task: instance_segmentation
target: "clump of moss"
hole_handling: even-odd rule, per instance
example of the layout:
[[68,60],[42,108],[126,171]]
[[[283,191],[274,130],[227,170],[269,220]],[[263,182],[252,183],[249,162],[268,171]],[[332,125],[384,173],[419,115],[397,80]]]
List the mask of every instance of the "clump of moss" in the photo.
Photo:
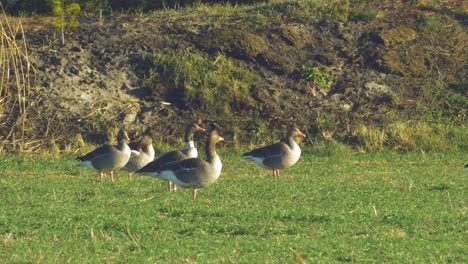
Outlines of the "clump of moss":
[[153,73],[151,77],[152,81],[158,83],[154,87],[160,87],[167,92],[167,96],[171,97],[178,103],[189,108],[216,111],[224,113],[229,113],[234,110],[241,110],[254,104],[254,100],[250,96],[250,88],[259,78],[253,73],[234,64],[234,62],[221,54],[218,55],[214,58],[207,58],[199,54],[185,51],[166,54],[167,53],[157,53],[153,55],[147,60]]
[[380,39],[381,39],[385,46],[392,46],[397,45],[416,39],[417,35],[415,31],[410,28],[400,27],[396,27],[398,28],[394,28],[383,30],[379,35]]
[[234,29],[213,29],[208,32],[207,35],[200,39],[200,43],[205,49],[224,52],[238,58],[253,60],[260,54],[269,48],[265,39],[261,36],[240,30]]

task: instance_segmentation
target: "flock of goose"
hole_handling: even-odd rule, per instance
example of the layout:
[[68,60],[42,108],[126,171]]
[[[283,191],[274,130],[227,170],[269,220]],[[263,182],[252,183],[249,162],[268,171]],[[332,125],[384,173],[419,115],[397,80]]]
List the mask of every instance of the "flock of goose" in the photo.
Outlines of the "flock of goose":
[[[193,141],[194,134],[198,132],[205,132],[206,130],[196,123],[189,123],[186,128],[184,139],[187,145],[181,150],[175,150],[164,154],[155,160],[155,151],[150,137],[144,136],[140,141],[129,143],[128,133],[124,130],[120,130],[117,135],[118,145],[105,144],[83,156],[76,158],[80,161],[78,165],[90,168],[98,172],[101,184],[106,173],[114,181],[113,171],[120,169],[128,170],[130,180],[133,174],[151,176],[155,178],[168,181],[169,191],[174,192],[178,186],[185,188],[192,188],[192,198],[196,200],[198,188],[206,187],[218,179],[222,168],[222,163],[216,151],[216,144],[225,139],[215,130],[210,130],[205,148],[206,160],[199,158],[198,153]],[[292,166],[300,159],[301,149],[295,141],[295,137],[305,137],[304,133],[292,125],[288,130],[285,137],[277,143],[258,148],[243,154],[243,161],[252,161],[263,167],[273,171],[273,176],[279,176],[279,170]]]

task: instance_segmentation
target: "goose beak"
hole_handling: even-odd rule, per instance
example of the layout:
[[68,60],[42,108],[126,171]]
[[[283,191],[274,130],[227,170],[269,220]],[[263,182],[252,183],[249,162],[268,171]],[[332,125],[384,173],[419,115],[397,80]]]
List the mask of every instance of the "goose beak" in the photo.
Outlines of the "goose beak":
[[304,133],[300,131],[299,131],[297,135],[301,137],[306,137]]

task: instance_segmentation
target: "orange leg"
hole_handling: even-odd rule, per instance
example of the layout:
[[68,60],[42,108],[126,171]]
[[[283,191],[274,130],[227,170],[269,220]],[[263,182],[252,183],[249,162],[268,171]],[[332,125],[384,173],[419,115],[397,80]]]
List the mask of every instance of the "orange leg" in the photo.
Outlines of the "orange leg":
[[168,181],[168,187],[170,192],[174,192],[177,191],[177,186],[173,183],[171,182],[173,181]]
[[99,179],[100,183],[103,183],[104,172],[100,172]]
[[193,189],[192,193],[192,197],[194,201],[197,197],[197,189]]
[[109,175],[112,183],[113,181],[114,183],[114,178],[113,171],[110,171]]
[[280,174],[279,169],[273,169],[273,175],[274,177],[278,177]]
[[131,172],[130,172],[129,171],[128,178],[131,182],[132,179],[132,177],[133,173]]

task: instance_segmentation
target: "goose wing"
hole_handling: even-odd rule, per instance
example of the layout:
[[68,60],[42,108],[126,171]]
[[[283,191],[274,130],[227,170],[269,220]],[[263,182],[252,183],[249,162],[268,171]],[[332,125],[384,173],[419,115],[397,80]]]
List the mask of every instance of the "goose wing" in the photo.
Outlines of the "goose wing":
[[197,158],[190,158],[163,166],[158,169],[158,174],[170,174],[175,176],[175,178],[186,186],[198,186],[201,182],[201,178],[205,172],[205,167],[207,166],[207,162],[201,159]]
[[168,152],[161,156],[157,159],[154,161],[161,165],[164,165],[179,161],[183,160],[187,158],[181,151],[177,150],[169,152]]
[[102,158],[103,156],[107,156],[114,152],[116,150],[115,146],[108,144],[106,144],[82,156],[77,157],[77,159],[83,162],[84,161],[91,161]]
[[272,157],[280,155],[285,152],[287,147],[284,143],[280,142],[273,144],[259,148],[253,150],[249,152],[243,154],[243,156],[248,156],[260,158],[265,158]]

